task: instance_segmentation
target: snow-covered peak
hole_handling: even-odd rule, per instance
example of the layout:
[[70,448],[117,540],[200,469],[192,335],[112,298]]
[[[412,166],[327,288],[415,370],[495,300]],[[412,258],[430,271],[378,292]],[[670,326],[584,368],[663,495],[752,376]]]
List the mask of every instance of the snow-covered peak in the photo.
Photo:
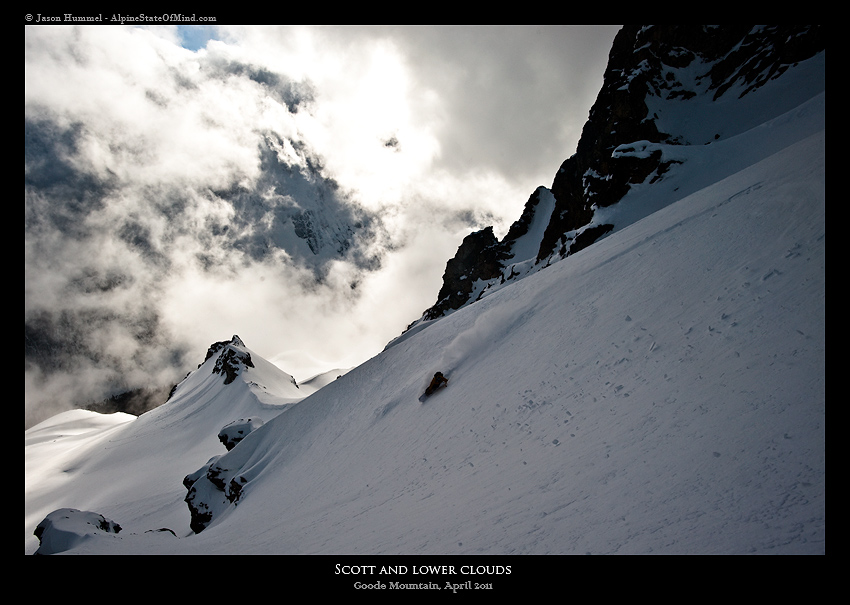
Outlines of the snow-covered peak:
[[[183,479],[214,457],[227,452],[220,435],[236,427],[244,435],[285,411],[304,397],[293,378],[249,348],[237,335],[229,340],[213,344],[205,361],[174,388],[166,403],[137,417],[126,414],[100,415],[79,410],[43,422],[27,431],[26,484],[27,503],[26,522],[34,526],[55,508],[67,508],[85,512],[96,505],[98,512],[111,518],[124,518],[131,500],[148,503],[162,517],[160,526],[179,527],[188,517]],[[67,536],[77,542],[72,533],[85,530],[90,516],[75,514],[60,516],[61,528],[72,525]],[[109,469],[121,468],[121,475],[94,489],[83,477],[109,475]],[[132,531],[137,525],[131,522],[120,524]],[[54,492],[59,501],[43,496]],[[102,501],[114,504],[101,507]]]
[[305,396],[300,391],[298,385],[293,376],[281,370],[249,349],[238,335],[234,335],[230,340],[215,342],[209,347],[203,362],[181,382],[173,387],[169,400],[173,399],[184,391],[193,390],[210,380],[221,383],[226,386],[231,385],[238,377],[261,393],[274,393],[290,398],[299,399]]

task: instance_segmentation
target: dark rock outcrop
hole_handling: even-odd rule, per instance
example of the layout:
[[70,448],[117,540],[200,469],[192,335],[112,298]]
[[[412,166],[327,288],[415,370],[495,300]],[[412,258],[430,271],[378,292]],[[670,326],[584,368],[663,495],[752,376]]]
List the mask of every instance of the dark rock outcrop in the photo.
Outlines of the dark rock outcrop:
[[234,335],[230,341],[222,341],[215,343],[209,347],[204,363],[212,357],[218,355],[213,372],[225,376],[224,384],[231,384],[245,367],[254,367],[250,353],[244,350],[245,345],[237,335]]
[[61,508],[50,513],[40,522],[34,531],[34,535],[38,538],[40,545],[35,554],[39,555],[54,554],[68,550],[85,540],[87,536],[102,534],[118,534],[122,529],[120,525],[98,513],[68,508]]
[[229,452],[249,434],[264,424],[262,420],[258,418],[247,418],[234,421],[224,426],[219,432],[218,438]]
[[448,261],[444,275],[444,283],[438,295],[438,303],[426,312],[425,319],[432,319],[442,316],[446,311],[457,308],[468,301],[478,280],[488,280],[501,275],[502,267],[501,261],[506,257],[505,246],[500,244],[494,235],[492,226],[468,235],[463,241],[454,258]]
[[[229,506],[238,502],[247,483],[247,479],[228,468],[227,458],[220,456],[213,456],[204,466],[183,478],[183,485],[188,490],[184,499],[190,511],[190,528],[196,533],[203,531],[217,515],[222,514]],[[228,452],[232,451],[246,436],[264,424],[260,418],[248,418],[234,421],[222,427],[218,435]]]
[[704,144],[711,141],[687,141],[680,133],[659,131],[656,115],[648,115],[647,98],[678,103],[704,93],[678,81],[676,71],[698,60],[708,67],[698,80],[707,79],[707,90],[715,101],[736,84],[742,86],[740,98],[781,74],[792,64],[811,57],[824,48],[825,40],[821,26],[765,26],[735,25],[714,27],[695,25],[642,26],[631,25],[623,28],[615,37],[601,90],[593,106],[574,155],[563,163],[555,176],[551,189],[557,201],[556,211],[541,243],[537,258],[541,260],[558,251],[563,257],[563,235],[590,223],[594,208],[608,207],[620,201],[633,185],[643,183],[653,174],[657,180],[670,168],[670,163],[664,163],[658,150],[645,157],[612,154],[617,147],[638,141],[672,144]]
[[217,509],[226,505],[226,499],[223,495],[224,485],[219,478],[222,470],[217,464],[221,456],[214,456],[203,467],[184,477],[183,484],[187,490],[187,494],[184,499],[189,509],[190,515],[190,527],[194,533],[199,533],[205,529],[212,520]]
[[190,515],[190,528],[196,533],[201,533],[218,516],[225,513],[231,505],[236,504],[242,495],[242,491],[248,479],[236,473],[239,472],[225,465],[226,457],[216,456],[209,460],[207,464],[196,471],[184,477],[183,484],[187,489],[187,493],[184,499],[189,509]]

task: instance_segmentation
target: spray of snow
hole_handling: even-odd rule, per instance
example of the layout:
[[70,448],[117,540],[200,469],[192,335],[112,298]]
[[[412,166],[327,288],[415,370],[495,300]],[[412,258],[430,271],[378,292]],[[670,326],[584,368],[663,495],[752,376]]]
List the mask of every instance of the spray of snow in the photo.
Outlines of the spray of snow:
[[487,351],[499,346],[499,342],[518,324],[522,322],[522,317],[517,317],[510,308],[494,307],[488,309],[476,317],[473,325],[456,336],[444,349],[437,368],[447,376],[459,377],[465,368],[465,360],[473,360],[478,359],[486,355]]

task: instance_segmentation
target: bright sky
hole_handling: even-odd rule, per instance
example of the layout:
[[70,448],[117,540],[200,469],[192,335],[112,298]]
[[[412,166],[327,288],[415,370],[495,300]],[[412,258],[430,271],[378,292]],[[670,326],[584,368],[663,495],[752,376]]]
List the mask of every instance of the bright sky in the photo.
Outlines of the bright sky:
[[[248,26],[214,28],[29,26],[25,29],[26,205],[26,313],[28,323],[52,321],[55,338],[103,354],[96,363],[76,358],[48,380],[33,368],[27,370],[27,405],[97,396],[120,373],[135,385],[181,377],[202,360],[208,344],[239,334],[247,346],[301,381],[327,369],[356,365],[374,355],[436,300],[445,264],[467,233],[492,224],[501,237],[539,184],[549,186],[560,163],[572,154],[598,91],[617,26],[292,27]],[[365,216],[368,237],[353,243],[354,255],[326,264],[324,280],[317,285],[300,261],[278,254],[260,259],[255,249],[274,235],[274,211],[305,200],[265,175],[259,145],[272,145],[281,161],[297,172],[309,164],[339,185],[328,204],[334,216]],[[265,200],[260,206],[233,206],[233,197]],[[297,184],[315,196],[318,185],[300,180]],[[187,352],[183,360],[167,351],[170,344]]]

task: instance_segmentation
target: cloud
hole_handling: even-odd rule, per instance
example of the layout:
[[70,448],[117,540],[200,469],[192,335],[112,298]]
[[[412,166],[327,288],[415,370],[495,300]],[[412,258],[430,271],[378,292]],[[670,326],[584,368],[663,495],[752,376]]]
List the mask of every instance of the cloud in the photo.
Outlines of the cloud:
[[460,175],[483,167],[519,179],[546,179],[528,181],[532,191],[538,184],[549,185],[552,178],[550,158],[571,156],[587,116],[590,105],[601,87],[607,56],[616,27],[556,26],[480,26],[476,27],[399,27],[377,32],[390,37],[407,58],[421,97],[438,99],[441,119],[435,122],[435,135],[442,145],[441,167]]
[[[574,150],[572,123],[584,123],[592,99],[564,79],[583,80],[574,67],[562,68],[558,55],[575,51],[560,38],[587,40],[584,30],[565,29],[260,27],[216,28],[216,38],[184,49],[185,33],[175,28],[27,28],[25,35],[25,309],[27,338],[26,403],[29,418],[86,402],[121,390],[179,379],[198,362],[209,344],[238,333],[248,346],[302,380],[322,370],[355,365],[377,352],[434,301],[445,264],[468,231],[491,224],[504,233],[541,179],[550,180],[558,164]],[[599,43],[592,68],[600,81],[607,44]]]

